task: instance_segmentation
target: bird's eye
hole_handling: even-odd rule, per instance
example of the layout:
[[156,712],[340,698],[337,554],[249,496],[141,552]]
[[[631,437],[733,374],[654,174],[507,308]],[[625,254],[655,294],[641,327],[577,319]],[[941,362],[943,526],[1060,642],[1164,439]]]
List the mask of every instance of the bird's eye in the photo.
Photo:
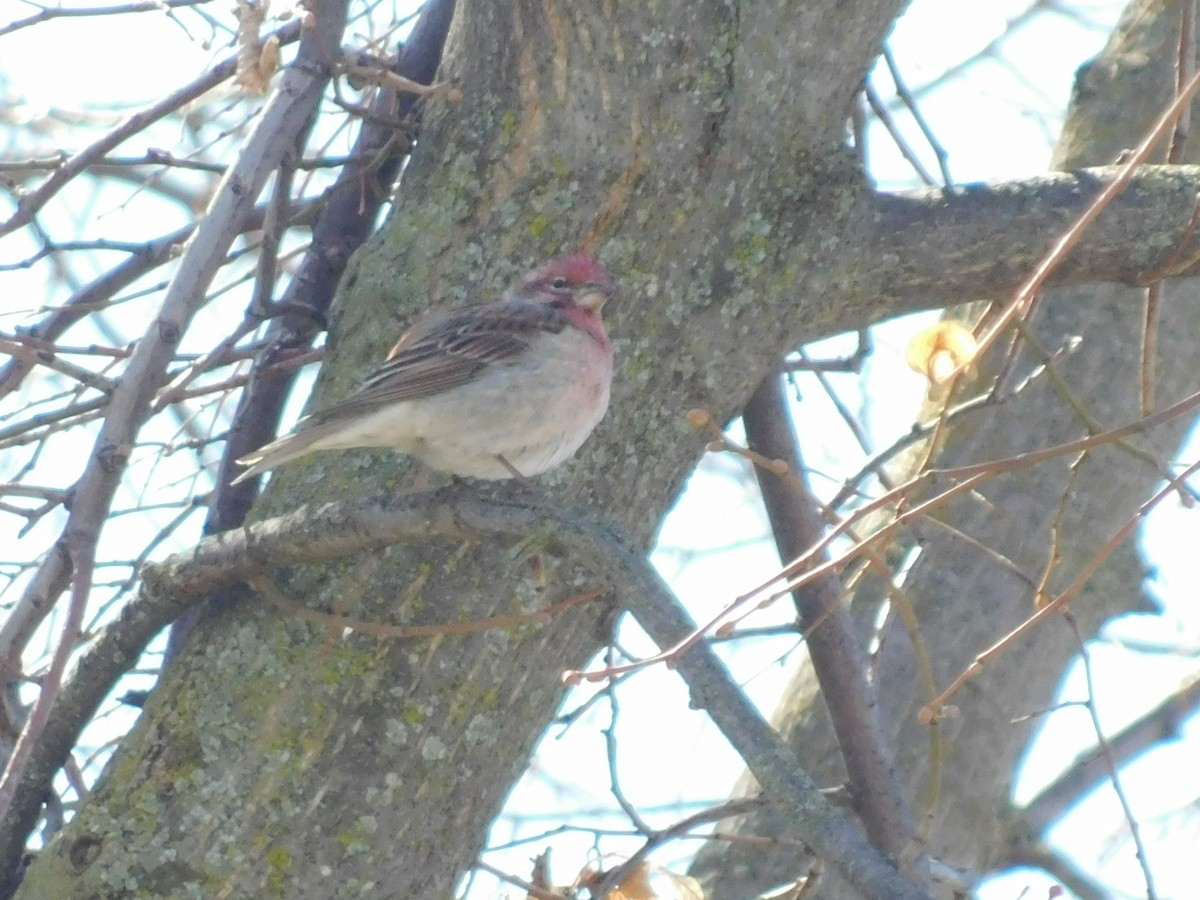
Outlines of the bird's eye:
[[566,279],[562,277],[556,277],[552,282],[552,287],[557,290],[563,289],[567,287],[568,283]]

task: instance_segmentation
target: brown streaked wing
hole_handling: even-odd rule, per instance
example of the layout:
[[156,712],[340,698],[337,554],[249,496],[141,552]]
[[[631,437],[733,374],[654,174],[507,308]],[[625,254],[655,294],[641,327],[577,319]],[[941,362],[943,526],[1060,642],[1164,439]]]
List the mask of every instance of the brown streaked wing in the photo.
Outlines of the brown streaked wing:
[[532,339],[539,333],[560,332],[568,323],[561,310],[548,304],[514,300],[505,300],[453,311],[424,329],[418,323],[396,346],[385,363],[368,377],[356,391],[338,404],[313,416],[313,424],[374,411],[382,406],[431,396],[470,382],[489,365],[513,361],[527,349]]

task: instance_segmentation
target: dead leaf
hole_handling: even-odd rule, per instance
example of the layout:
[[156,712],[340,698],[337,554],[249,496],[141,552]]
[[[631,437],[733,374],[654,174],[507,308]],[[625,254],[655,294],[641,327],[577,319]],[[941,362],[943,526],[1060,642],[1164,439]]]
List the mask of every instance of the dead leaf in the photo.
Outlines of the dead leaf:
[[971,364],[976,357],[978,346],[973,333],[953,320],[942,320],[920,332],[911,339],[906,349],[906,361],[910,368],[926,377],[935,385],[942,385]]

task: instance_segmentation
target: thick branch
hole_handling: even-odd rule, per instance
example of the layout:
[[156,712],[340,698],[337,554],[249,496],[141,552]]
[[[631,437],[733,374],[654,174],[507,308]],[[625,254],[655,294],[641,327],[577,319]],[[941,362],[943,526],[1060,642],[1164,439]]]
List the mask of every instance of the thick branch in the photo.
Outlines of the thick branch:
[[[870,274],[894,314],[1006,294],[1016,289],[1063,231],[1117,175],[1119,166],[1047,174],[1024,180],[963,186],[948,192],[934,189],[873,196],[874,220],[867,241],[874,267]],[[1200,191],[1200,168],[1193,166],[1148,166],[1138,171],[1132,182],[1086,234],[1081,245],[1052,276],[1051,283],[1060,285],[1099,282],[1143,284],[1158,277],[1189,273],[1200,256],[1200,236],[1197,232],[1197,195]]]
[[[286,515],[203,539],[194,549],[147,568],[140,592],[87,651],[65,689],[19,786],[13,810],[1,829],[0,858],[8,865],[19,855],[53,773],[63,764],[80,731],[120,674],[135,662],[140,651],[163,626],[210,591],[275,567],[339,558],[410,540],[438,537],[518,544],[550,526],[553,538],[622,597],[645,630],[663,648],[676,645],[696,627],[643,556],[627,548],[608,530],[558,512],[486,502],[451,488],[431,495],[407,495],[354,504],[332,503],[313,508],[302,507]],[[687,682],[695,705],[707,711],[759,780],[767,797],[788,815],[797,835],[840,870],[866,897],[919,898],[924,894],[904,882],[890,863],[864,840],[850,820],[827,801],[774,731],[750,703],[707,644],[701,642],[680,658],[677,667]]]

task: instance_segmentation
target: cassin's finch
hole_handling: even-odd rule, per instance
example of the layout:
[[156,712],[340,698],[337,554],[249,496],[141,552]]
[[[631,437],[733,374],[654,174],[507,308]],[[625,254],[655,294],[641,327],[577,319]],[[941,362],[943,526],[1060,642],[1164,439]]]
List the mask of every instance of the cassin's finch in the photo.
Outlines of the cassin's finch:
[[397,449],[442,472],[485,479],[537,475],[571,458],[602,418],[608,406],[614,352],[599,313],[614,289],[600,263],[583,254],[558,258],[529,275],[503,298],[422,317],[400,338],[383,365],[346,399],[303,420],[292,433],[238,460],[249,468],[238,477],[239,481],[318,450],[377,447]]

